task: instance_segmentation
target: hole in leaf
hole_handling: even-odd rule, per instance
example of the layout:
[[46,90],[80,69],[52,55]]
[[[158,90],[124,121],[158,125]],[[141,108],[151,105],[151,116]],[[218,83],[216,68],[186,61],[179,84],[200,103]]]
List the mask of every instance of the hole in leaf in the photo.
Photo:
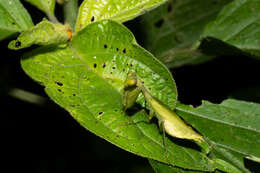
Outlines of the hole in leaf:
[[104,113],[102,112],[97,113],[100,115],[101,115]]
[[55,82],[57,85],[62,86],[63,86],[63,83],[59,82]]
[[97,66],[96,62],[95,64],[94,62],[93,67],[96,68]]
[[76,96],[75,92],[74,94],[71,95]]
[[91,18],[91,22],[94,22],[95,18],[93,15]]
[[59,92],[64,93],[61,89],[57,89]]
[[104,48],[107,48],[107,45],[105,43]]
[[163,25],[164,21],[162,18],[160,21],[159,19],[159,21],[155,23],[155,26],[159,28]]
[[119,51],[119,48],[116,48],[116,51]]
[[124,48],[122,52],[125,53],[126,53],[126,49]]
[[116,69],[117,68],[113,66],[112,69]]
[[15,44],[15,48],[16,46],[17,48],[21,46],[21,42],[19,41],[18,40]]
[[134,64],[130,64],[131,68],[133,65]]
[[105,62],[102,66],[102,68],[105,68],[106,66]]

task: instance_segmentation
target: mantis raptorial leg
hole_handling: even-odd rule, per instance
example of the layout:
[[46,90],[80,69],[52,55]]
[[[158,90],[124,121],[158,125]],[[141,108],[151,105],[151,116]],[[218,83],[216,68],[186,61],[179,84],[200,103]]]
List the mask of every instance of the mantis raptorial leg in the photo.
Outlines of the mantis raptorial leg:
[[140,92],[144,95],[145,99],[149,106],[150,111],[155,113],[149,115],[149,119],[151,119],[154,115],[159,121],[159,126],[162,132],[165,133],[165,132],[171,136],[178,138],[186,139],[195,141],[197,144],[201,146],[203,150],[207,153],[209,151],[209,147],[201,135],[195,131],[188,125],[173,111],[150,94],[146,89],[143,84],[143,83],[137,76],[134,72],[130,72],[127,77],[125,87],[126,85],[124,94],[123,103],[125,110],[131,107],[135,102]]

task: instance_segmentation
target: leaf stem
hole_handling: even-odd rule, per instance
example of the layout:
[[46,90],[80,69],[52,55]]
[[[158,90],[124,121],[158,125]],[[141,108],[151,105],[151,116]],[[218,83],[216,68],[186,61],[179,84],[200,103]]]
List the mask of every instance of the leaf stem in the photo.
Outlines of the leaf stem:
[[69,24],[74,31],[74,28],[76,21],[78,9],[78,0],[69,0],[66,2],[65,3],[63,7],[64,11],[65,24]]
[[51,22],[55,23],[59,23],[59,22],[55,15],[49,12],[45,14],[47,15],[47,16]]

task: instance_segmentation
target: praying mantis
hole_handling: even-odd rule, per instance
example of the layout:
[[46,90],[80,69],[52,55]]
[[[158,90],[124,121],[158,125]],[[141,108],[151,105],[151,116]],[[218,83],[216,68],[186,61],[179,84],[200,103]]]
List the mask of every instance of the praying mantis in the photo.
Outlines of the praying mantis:
[[130,108],[134,105],[139,93],[143,94],[145,99],[148,104],[148,107],[150,111],[149,118],[150,121],[154,116],[158,119],[159,128],[163,133],[164,138],[166,133],[171,136],[178,138],[191,140],[200,145],[203,150],[207,153],[209,152],[209,148],[202,135],[201,135],[194,130],[188,125],[173,111],[154,97],[147,90],[144,86],[142,81],[138,77],[135,72],[129,72],[126,79],[125,83],[125,87],[123,95],[123,102],[124,110],[126,110]]

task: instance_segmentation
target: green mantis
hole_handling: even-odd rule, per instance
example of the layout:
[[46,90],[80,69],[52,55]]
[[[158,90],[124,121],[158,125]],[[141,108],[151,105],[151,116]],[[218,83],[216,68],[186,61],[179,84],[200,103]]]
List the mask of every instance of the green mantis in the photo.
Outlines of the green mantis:
[[160,130],[161,129],[165,134],[165,132],[171,136],[178,138],[186,139],[195,141],[196,143],[200,145],[201,145],[203,149],[205,145],[205,142],[202,136],[192,129],[192,127],[188,126],[177,114],[165,105],[151,95],[146,89],[143,84],[143,83],[134,72],[129,72],[125,84],[125,88],[123,96],[123,105],[125,109],[125,110],[133,106],[140,92],[143,94],[148,105],[150,112],[149,119],[152,119],[154,115],[158,120]]

